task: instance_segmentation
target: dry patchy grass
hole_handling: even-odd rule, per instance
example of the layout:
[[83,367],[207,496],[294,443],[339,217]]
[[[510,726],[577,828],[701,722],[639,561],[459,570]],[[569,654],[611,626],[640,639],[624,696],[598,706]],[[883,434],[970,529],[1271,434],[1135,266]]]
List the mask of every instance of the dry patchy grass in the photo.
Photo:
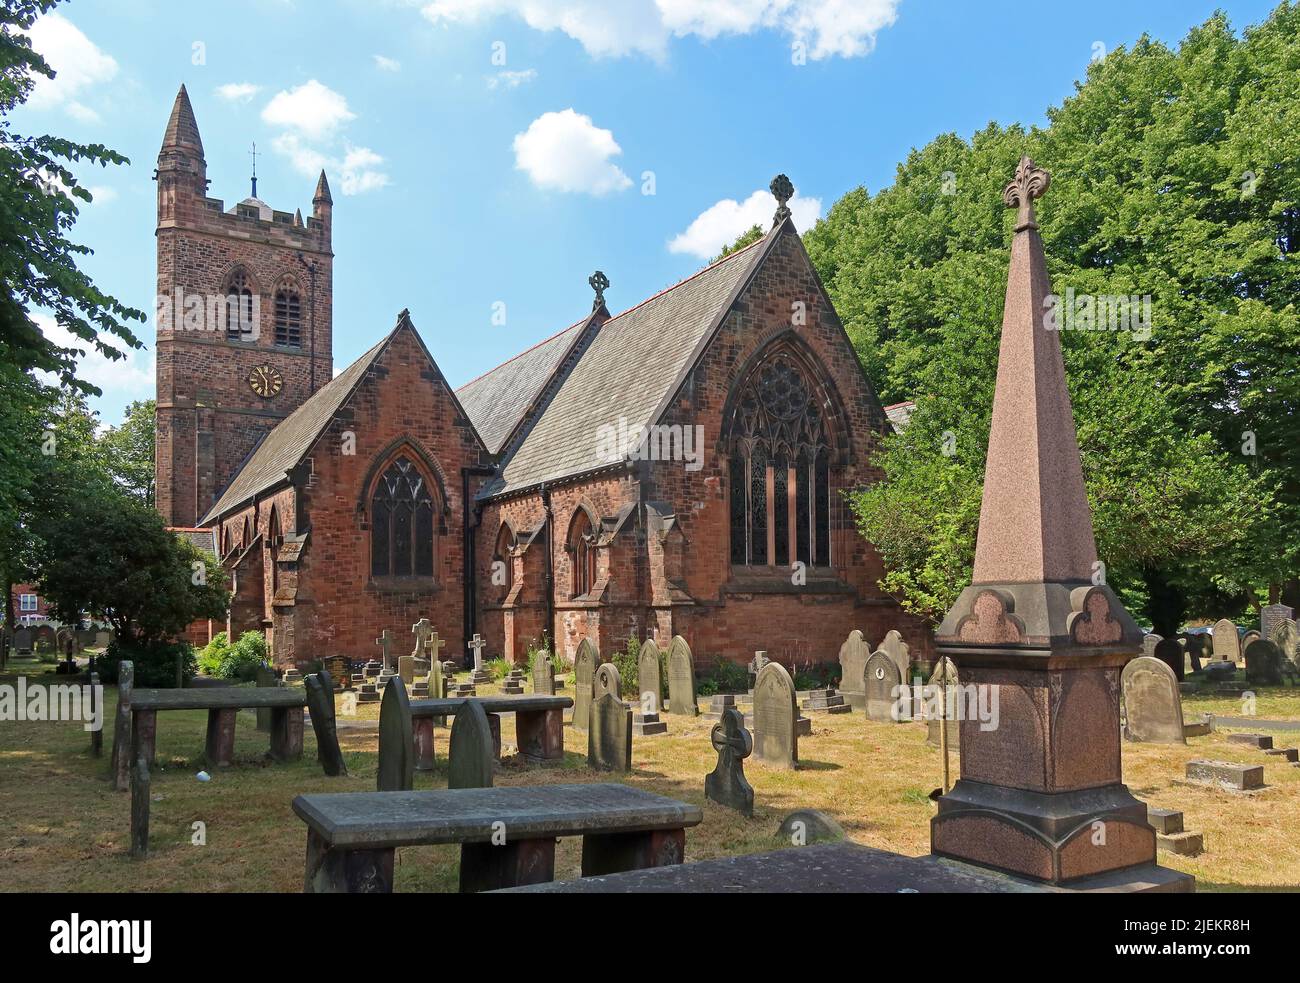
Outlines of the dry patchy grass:
[[[106,733],[105,758],[91,760],[88,735],[77,724],[0,722],[0,852],[8,891],[300,891],[306,830],[289,808],[294,795],[309,792],[372,790],[375,782],[377,734],[372,730],[341,733],[350,777],[328,780],[318,768],[310,726],[303,761],[288,766],[266,763],[267,735],[256,732],[251,711],[239,714],[235,766],[199,783],[206,716],[202,711],[159,714],[150,859],[128,859],[129,797],[111,790],[106,778],[111,733]],[[834,815],[856,842],[912,855],[927,853],[932,805],[925,796],[941,782],[939,753],[926,745],[924,726],[871,724],[857,714],[813,718],[813,737],[800,740],[801,769],[792,773],[749,762],[746,771],[756,790],[757,810],[752,821],[703,798],[703,778],[717,760],[709,745],[710,723],[668,716],[670,735],[634,741],[635,772],[618,780],[703,806],[705,821],[686,835],[689,860],[755,852],[780,845],[771,837],[784,814],[798,808],[820,808]],[[1180,747],[1125,745],[1125,777],[1131,789],[1152,805],[1184,810],[1188,828],[1205,833],[1208,851],[1196,859],[1161,854],[1161,862],[1197,876],[1200,890],[1300,889],[1300,770],[1214,734]],[[458,851],[454,846],[398,850],[396,889],[404,892],[456,890]],[[1236,795],[1183,782],[1183,764],[1196,757],[1264,764],[1268,789],[1253,795]],[[510,756],[497,777],[498,785],[610,781],[611,776],[585,768],[586,733],[566,726],[566,759],[561,767],[519,768]],[[437,771],[416,776],[416,788],[445,788],[446,729],[436,731]],[[557,879],[578,876],[580,843],[566,838],[557,849]],[[198,820],[207,825],[207,846],[191,846],[191,825]],[[507,754],[513,743],[513,717],[501,718]],[[112,720],[113,696],[109,695],[106,719]]]

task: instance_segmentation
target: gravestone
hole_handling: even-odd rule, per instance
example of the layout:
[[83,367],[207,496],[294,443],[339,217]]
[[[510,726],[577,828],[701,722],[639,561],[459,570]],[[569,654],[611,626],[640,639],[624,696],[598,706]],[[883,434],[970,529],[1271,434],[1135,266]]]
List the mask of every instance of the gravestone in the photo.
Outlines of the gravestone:
[[[257,667],[255,674],[255,684],[257,688],[276,688],[280,686],[280,682],[277,672],[264,664]],[[256,730],[262,732],[270,732],[272,724],[271,720],[273,711],[269,708],[257,708],[256,713]]]
[[30,628],[19,628],[13,635],[13,645],[14,651],[17,656],[32,656],[34,640],[34,635]]
[[743,714],[732,706],[722,710],[722,719],[712,727],[711,744],[719,756],[715,768],[705,779],[705,794],[707,798],[740,812],[747,817],[753,816],[754,790],[744,776],[743,763],[753,750],[753,739],[745,728]]
[[1163,662],[1169,667],[1177,681],[1181,682],[1184,678],[1185,650],[1175,639],[1162,639],[1155,647],[1151,657],[1156,658]]
[[1202,670],[1204,662],[1208,657],[1206,635],[1201,634],[1182,636],[1191,666],[1192,672],[1196,673]]
[[670,648],[668,660],[669,688],[669,703],[668,712],[675,715],[694,716],[698,715],[696,696],[693,657],[688,644],[682,636],[678,635],[673,638]]
[[305,679],[306,700],[317,745],[317,756],[325,774],[330,777],[347,776],[347,770],[338,741],[334,699],[334,690],[332,678],[326,670],[316,674],[309,674]]
[[1121,686],[1126,713],[1123,735],[1126,740],[1139,743],[1185,744],[1184,725],[1178,682],[1173,670],[1161,659],[1151,656],[1140,656],[1127,663],[1121,674]]
[[345,691],[351,687],[351,681],[352,669],[351,662],[346,656],[340,655],[326,656],[322,661],[322,669],[330,674],[330,678],[338,691]]
[[794,768],[798,762],[798,743],[796,694],[793,681],[783,665],[770,661],[760,672],[755,683],[753,711],[754,733],[753,738],[755,759],[777,767]]
[[[426,618],[422,618],[411,626],[411,631],[415,638],[414,646],[411,654],[415,656],[424,656],[428,640],[433,633],[431,622]],[[393,669],[389,653],[386,647],[385,652],[385,669]],[[435,659],[438,653],[433,653]]]
[[754,657],[747,666],[748,676],[748,694],[752,696],[756,683],[757,677],[761,670],[765,666],[771,661],[768,657],[766,651],[755,651]]
[[375,644],[381,647],[381,661],[376,664],[373,660],[366,665],[364,672],[369,679],[376,679],[382,671],[389,668],[391,661],[391,653],[394,636],[390,630],[384,629],[379,637],[375,638]]
[[410,791],[413,787],[414,765],[414,746],[413,725],[410,707],[404,684],[399,676],[393,676],[385,688],[381,705],[379,734],[377,791]]
[[1267,639],[1258,639],[1247,648],[1245,654],[1246,665],[1245,669],[1248,682],[1258,686],[1279,686],[1283,684],[1283,657],[1277,645]]
[[870,655],[870,648],[861,631],[854,629],[839,650],[839,661],[841,668],[841,679],[839,689],[851,707],[862,707],[865,702],[865,694],[861,689],[864,667]]
[[1243,663],[1245,661],[1247,652],[1250,646],[1261,638],[1259,632],[1252,630],[1248,630],[1241,638],[1241,650]]
[[1222,619],[1215,624],[1212,631],[1212,641],[1214,657],[1218,661],[1226,661],[1235,664],[1241,661],[1242,653],[1240,636],[1234,623],[1226,619]]
[[1260,636],[1271,640],[1278,625],[1282,622],[1294,618],[1294,608],[1281,603],[1267,605],[1261,609],[1260,624]]
[[1146,633],[1143,638],[1143,646],[1142,655],[1150,657],[1155,657],[1155,650],[1157,645],[1163,640],[1163,636],[1153,633]]
[[492,788],[495,755],[493,736],[489,720],[481,702],[471,699],[460,710],[454,718],[449,741],[449,767],[448,788]]
[[120,661],[118,671],[118,697],[114,727],[114,742],[111,759],[111,764],[115,789],[119,791],[127,791],[130,784],[130,751],[132,731],[132,719],[131,708],[134,674],[133,661]]
[[1295,620],[1288,618],[1278,622],[1269,638],[1278,648],[1284,657],[1296,668],[1300,670],[1300,634]]
[[886,654],[894,663],[898,671],[899,680],[907,680],[910,663],[909,648],[897,630],[891,630],[887,634],[877,650]]
[[638,691],[643,712],[657,713],[661,710],[662,689],[660,651],[653,639],[647,639],[642,645],[638,658]]
[[865,704],[868,719],[879,722],[899,722],[895,710],[902,679],[895,661],[885,651],[881,650],[872,654],[864,668],[864,691],[866,695]]
[[797,846],[811,845],[820,842],[846,840],[846,833],[837,821],[827,813],[821,810],[803,809],[791,813],[784,818],[777,831],[776,836]]
[[[958,683],[956,665],[946,656],[940,656],[928,682],[927,703],[932,695],[940,708],[940,715],[927,715],[927,743],[935,747],[942,747],[941,716],[948,716],[946,728],[949,749],[959,748],[960,726],[954,715],[948,712],[948,694]],[[950,698],[956,700],[956,695]]]
[[588,725],[594,689],[596,668],[600,663],[600,656],[594,644],[588,638],[584,638],[579,645],[574,659],[575,673],[575,688],[573,714],[572,720],[575,727],[585,729]]
[[605,663],[597,667],[593,695],[593,700],[608,693],[621,700],[621,677],[613,663]]
[[612,671],[614,692],[604,691],[595,696],[591,705],[588,738],[588,767],[625,773],[631,771],[632,749],[632,712],[616,694],[620,682],[617,671],[612,665],[607,664],[600,669]]
[[540,651],[534,656],[533,669],[533,692],[537,695],[555,695],[555,676],[554,667],[545,651]]

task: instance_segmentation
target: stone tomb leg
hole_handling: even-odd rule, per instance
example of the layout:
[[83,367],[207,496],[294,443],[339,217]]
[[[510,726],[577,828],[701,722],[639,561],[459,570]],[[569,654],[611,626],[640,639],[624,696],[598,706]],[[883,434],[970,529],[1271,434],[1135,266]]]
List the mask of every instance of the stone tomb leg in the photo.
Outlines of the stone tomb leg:
[[554,879],[555,837],[539,839],[525,839],[498,845],[490,843],[465,843],[461,848],[459,887],[460,893],[477,893],[511,887],[550,882]]
[[137,758],[143,758],[148,767],[153,767],[156,750],[156,710],[133,710],[131,725],[131,750],[128,760],[131,766]]
[[680,864],[684,860],[685,829],[661,830],[597,835],[588,833],[583,840],[581,873],[583,877]]
[[434,746],[434,717],[423,717],[413,718],[412,725],[415,760],[414,770],[420,772],[434,771],[436,757]]
[[317,832],[309,827],[307,835],[305,893],[391,893],[393,885],[394,849],[356,850],[331,850]]
[[276,761],[281,763],[299,760],[303,756],[304,716],[303,707],[278,707],[271,709],[271,722],[270,755]]
[[205,760],[210,767],[227,767],[232,764],[237,709],[212,709],[208,711],[207,729],[205,747]]
[[563,710],[547,710],[538,712],[517,712],[515,716],[516,722],[516,739],[520,754],[529,761],[536,762],[563,761],[564,755]]

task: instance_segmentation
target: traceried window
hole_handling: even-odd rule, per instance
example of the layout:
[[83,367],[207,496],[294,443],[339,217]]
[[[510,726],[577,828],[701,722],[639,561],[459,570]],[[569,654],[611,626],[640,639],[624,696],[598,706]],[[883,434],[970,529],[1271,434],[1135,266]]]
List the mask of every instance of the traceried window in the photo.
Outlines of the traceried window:
[[376,485],[371,502],[372,577],[433,577],[435,550],[435,500],[424,475],[411,460],[403,456],[394,461],[383,474]]
[[290,284],[284,284],[275,291],[274,305],[275,343],[279,345],[298,348],[302,346],[302,308],[300,294],[296,287]]
[[503,522],[500,528],[493,558],[494,564],[498,562],[502,563],[504,568],[495,568],[502,570],[503,580],[499,577],[494,577],[492,582],[503,587],[503,593],[508,593],[513,584],[513,565],[511,552],[515,544],[515,537],[509,525]]
[[225,291],[225,318],[226,335],[228,340],[245,341],[252,340],[255,332],[255,308],[251,284],[246,274],[242,271],[237,271],[229,278]]
[[579,509],[574,517],[568,542],[569,549],[572,559],[572,597],[580,597],[590,592],[596,580],[596,534],[589,516],[584,509]]
[[825,419],[804,367],[789,351],[779,351],[763,362],[746,380],[733,418],[729,465],[731,558],[733,565],[789,567],[796,560],[813,567],[830,565],[829,492],[829,440]]

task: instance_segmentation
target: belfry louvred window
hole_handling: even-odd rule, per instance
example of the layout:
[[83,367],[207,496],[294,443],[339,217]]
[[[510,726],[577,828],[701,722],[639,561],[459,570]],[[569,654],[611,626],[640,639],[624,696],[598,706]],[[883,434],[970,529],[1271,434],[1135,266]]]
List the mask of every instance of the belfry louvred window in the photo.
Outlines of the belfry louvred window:
[[435,499],[423,474],[409,458],[399,457],[384,471],[373,493],[371,506],[372,577],[433,577],[435,568]]
[[251,340],[255,330],[255,311],[252,288],[247,276],[241,271],[237,271],[229,278],[225,291],[225,323],[227,340]]
[[275,293],[275,343],[279,345],[298,348],[302,347],[302,315],[300,294],[294,286],[281,286]]
[[787,568],[797,560],[809,566],[830,565],[830,448],[826,421],[806,368],[786,349],[769,356],[743,383],[731,424],[729,469],[731,562],[738,566],[773,566]]

